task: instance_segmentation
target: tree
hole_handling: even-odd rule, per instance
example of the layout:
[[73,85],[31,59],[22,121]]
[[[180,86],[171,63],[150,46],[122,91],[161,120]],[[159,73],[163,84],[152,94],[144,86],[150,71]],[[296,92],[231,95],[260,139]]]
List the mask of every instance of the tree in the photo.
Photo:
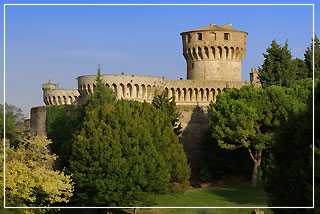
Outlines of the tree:
[[[320,78],[320,44],[319,40],[315,34],[314,41],[314,46],[315,50],[314,55],[315,62],[314,63],[314,77],[316,78]],[[308,73],[308,77],[312,78],[313,76],[313,42],[312,42],[305,52],[304,57],[305,57],[305,61],[309,72]]]
[[202,161],[200,173],[200,176],[203,182],[210,182],[214,179],[221,179],[228,178],[231,176],[239,176],[250,177],[252,161],[251,157],[248,156],[248,152],[246,148],[241,148],[234,150],[229,150],[221,148],[218,143],[216,139],[212,137],[212,130],[208,129],[203,135],[201,140],[201,144],[202,154],[201,152]]
[[262,55],[265,57],[264,63],[258,68],[259,72],[259,79],[261,83],[263,88],[273,85],[277,85],[281,86],[290,87],[294,82],[296,80],[297,66],[292,60],[292,56],[290,50],[288,49],[288,45],[287,41],[282,48],[274,39],[271,44],[271,47],[267,48],[267,53]]
[[83,119],[83,110],[82,106],[78,106],[70,105],[72,106],[58,105],[53,106],[47,106],[46,111],[46,131],[48,139],[52,139],[52,144],[50,144],[50,148],[52,152],[56,154],[59,157],[55,163],[55,168],[61,170],[66,167],[67,167],[68,161],[70,154],[70,147],[73,134],[79,127]]
[[182,132],[181,122],[179,125],[178,122],[179,118],[181,114],[177,108],[176,106],[175,97],[168,98],[168,90],[165,90],[161,93],[156,93],[153,99],[152,103],[156,108],[161,110],[169,118],[174,129],[175,134],[179,136]]
[[0,117],[0,138],[2,139],[6,137],[6,139],[10,139],[12,145],[15,147],[20,139],[21,135],[25,130],[26,132],[26,125],[25,121],[24,116],[21,109],[13,105],[7,104],[6,102],[5,106],[6,126],[5,125],[6,131],[6,136],[5,136],[4,135],[4,107],[1,103],[0,106],[0,112],[1,110]]
[[101,69],[99,64],[97,71],[98,71],[96,81],[96,87],[93,94],[90,94],[90,100],[89,98],[85,105],[85,110],[86,112],[90,111],[98,106],[102,106],[106,104],[110,104],[112,105],[116,103],[116,96],[112,90],[108,87],[105,87],[105,86],[101,78]]
[[190,171],[183,148],[174,132],[170,120],[159,110],[150,104],[124,100],[115,101],[113,91],[103,84],[100,78],[100,69],[98,69],[97,83],[94,93],[89,96],[85,109],[85,116],[80,129],[75,135],[72,145],[72,149],[69,164],[68,171],[73,174],[73,178],[76,183],[73,201],[76,205],[87,206],[138,206],[150,204],[150,193],[155,192],[165,192],[169,187],[169,181],[184,183],[188,181],[190,175]]
[[[296,206],[303,207],[312,206],[312,191],[313,187],[312,170],[313,166],[312,147],[312,130],[313,126],[312,119],[312,86],[307,88],[308,94],[306,103],[309,105],[305,108],[299,109],[295,111],[289,111],[288,120],[282,121],[276,133],[276,142],[270,151],[272,158],[268,161],[268,165],[266,175],[265,189],[268,195],[268,205],[273,207],[277,206]],[[320,158],[319,151],[320,145],[319,130],[319,121],[320,107],[319,103],[320,89],[318,81],[315,81],[315,123],[314,129],[315,133],[315,180],[315,200],[316,209],[302,209],[278,210],[273,210],[274,213],[291,213],[296,214],[301,213],[320,213],[319,205],[320,181],[320,167],[319,162]],[[313,83],[310,80],[308,82]]]
[[[65,175],[64,172],[56,171],[52,170],[52,165],[57,156],[51,154],[47,147],[51,142],[44,137],[40,137],[24,137],[19,143],[16,148],[12,147],[6,139],[6,206],[26,206],[30,207],[49,206],[56,203],[67,203],[72,195],[73,187],[71,176]],[[1,164],[3,164],[3,147],[1,147],[0,152]],[[2,168],[0,174],[1,180],[3,176]],[[0,194],[2,195],[2,190]]]
[[299,100],[289,94],[286,93],[286,89],[278,86],[273,86],[266,89],[260,88],[255,88],[252,86],[245,86],[240,89],[229,89],[224,93],[218,95],[217,100],[215,104],[211,103],[212,117],[209,121],[213,137],[217,140],[220,147],[225,149],[232,150],[239,148],[246,148],[254,163],[252,175],[252,186],[256,186],[257,177],[262,158],[263,151],[272,145],[275,131],[279,125],[281,120],[286,118],[288,109],[295,108],[301,108],[304,103],[300,104]]
[[294,65],[296,68],[296,80],[305,79],[309,77],[308,75],[309,71],[307,66],[305,60],[304,60],[297,58],[293,60]]

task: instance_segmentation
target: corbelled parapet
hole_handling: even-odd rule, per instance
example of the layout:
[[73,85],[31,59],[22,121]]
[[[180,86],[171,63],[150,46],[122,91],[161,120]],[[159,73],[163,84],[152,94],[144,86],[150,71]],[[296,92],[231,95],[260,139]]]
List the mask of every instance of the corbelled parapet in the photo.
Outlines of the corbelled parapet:
[[232,81],[241,81],[241,64],[246,52],[246,40],[247,32],[232,29],[232,24],[228,24],[221,26],[219,26],[213,23],[208,26],[189,31],[183,32],[181,34],[183,42],[183,54],[187,63],[187,79],[194,80]]
[[49,79],[48,83],[46,83],[42,84],[43,94],[43,100],[46,105],[69,105],[73,104],[77,105],[78,103],[79,95],[80,95],[78,90],[76,89],[60,89],[59,87],[60,83],[52,83],[50,79]]
[[[183,54],[187,62],[187,79],[166,79],[161,77],[134,75],[117,75],[109,74],[101,75],[101,78],[105,85],[112,89],[118,99],[125,99],[134,100],[142,102],[152,102],[155,93],[158,91],[168,90],[168,97],[174,97],[181,114],[179,121],[182,127],[182,134],[180,139],[187,153],[189,161],[193,167],[200,163],[198,159],[200,156],[200,140],[203,132],[208,129],[208,119],[210,115],[210,110],[209,103],[216,101],[218,94],[222,93],[228,88],[240,88],[244,85],[251,84],[251,82],[241,81],[241,64],[246,52],[246,39],[247,33],[242,31],[232,29],[232,25],[230,24],[219,26],[212,24],[209,26],[181,33],[183,44]],[[90,94],[94,93],[96,86],[96,75],[86,75],[77,77],[78,85],[78,89],[59,89],[59,84],[49,82],[42,85],[43,91],[43,98],[46,105],[58,105],[71,104],[80,105],[85,104]],[[31,124],[34,135],[45,134],[46,107],[36,107],[31,110]],[[251,81],[254,82],[257,78],[257,74],[256,70],[252,70]]]
[[[118,75],[106,74],[101,76],[102,81],[115,92],[117,99],[129,99],[131,100],[151,102],[156,91],[160,92],[164,90],[168,90],[168,96],[173,97],[174,95],[177,105],[208,105],[211,101],[215,102],[217,95],[222,92],[227,88],[239,88],[250,82],[240,81],[209,81],[211,80],[204,81],[182,80],[166,79],[159,77],[135,75]],[[94,92],[96,81],[96,75],[87,75],[78,77],[78,90],[80,93],[79,100],[79,104],[84,104],[88,97],[88,95]]]

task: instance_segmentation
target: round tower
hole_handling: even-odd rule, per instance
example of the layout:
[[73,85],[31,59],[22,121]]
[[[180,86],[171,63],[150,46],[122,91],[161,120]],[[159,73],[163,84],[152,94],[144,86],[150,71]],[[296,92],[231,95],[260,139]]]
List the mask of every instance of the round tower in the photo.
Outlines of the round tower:
[[213,23],[208,26],[189,31],[183,32],[181,34],[183,42],[183,54],[187,63],[187,79],[192,80],[204,80],[227,81],[241,81],[241,64],[246,52],[246,40],[247,32],[232,29],[232,24],[227,24],[222,26],[218,26]]

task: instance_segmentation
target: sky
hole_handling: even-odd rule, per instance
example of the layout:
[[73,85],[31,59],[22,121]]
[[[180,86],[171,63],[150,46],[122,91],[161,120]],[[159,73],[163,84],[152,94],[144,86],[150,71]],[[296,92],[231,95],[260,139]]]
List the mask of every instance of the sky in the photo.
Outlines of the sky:
[[[128,74],[158,76],[168,79],[186,79],[186,63],[182,53],[182,47],[181,32],[207,26],[213,23],[220,25],[232,23],[233,29],[248,32],[247,41],[247,51],[242,63],[242,80],[249,80],[249,73],[251,68],[261,66],[264,59],[263,54],[274,39],[283,46],[287,40],[293,57],[303,59],[306,48],[310,46],[313,30],[313,7],[309,5],[256,5],[207,5],[187,6],[179,5],[141,6],[137,5],[105,6],[71,6],[5,5],[5,101],[22,109],[25,115],[29,114],[32,107],[44,105],[41,85],[50,79],[56,83],[60,83],[60,88],[71,89],[77,88],[77,77],[83,75],[96,75],[98,64],[101,64],[102,74]],[[75,4],[79,3],[120,4],[130,3],[159,4],[169,3],[184,4],[196,3],[201,4],[263,3],[304,4],[315,4],[315,32],[320,36],[318,25],[320,6],[319,1],[198,1],[97,1],[74,0],[58,1],[17,1],[12,0],[1,2],[2,15],[0,20],[1,40],[4,41],[4,3],[9,4],[66,3]],[[0,103],[4,103],[3,85],[4,81],[4,69],[1,65],[1,75]],[[0,44],[0,65],[4,63],[4,42]]]

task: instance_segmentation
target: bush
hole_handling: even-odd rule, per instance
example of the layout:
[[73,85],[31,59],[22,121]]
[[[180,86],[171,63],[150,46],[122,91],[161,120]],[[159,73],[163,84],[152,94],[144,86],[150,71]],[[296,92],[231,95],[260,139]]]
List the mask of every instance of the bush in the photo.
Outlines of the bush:
[[[56,171],[52,170],[52,166],[53,162],[56,158],[56,156],[51,154],[50,153],[47,147],[51,142],[43,137],[23,137],[17,147],[12,147],[6,140],[6,206],[27,206],[31,207],[48,206],[58,203],[66,203],[72,195],[73,187],[71,176],[65,175],[64,172]],[[0,147],[0,160],[3,161],[3,147]],[[0,172],[1,180],[4,173]]]
[[175,182],[184,183],[188,181],[190,175],[190,171],[183,148],[174,132],[170,118],[150,104],[124,100],[115,101],[115,97],[112,91],[103,84],[98,73],[97,82],[95,92],[89,96],[88,102],[85,107],[85,116],[80,129],[76,134],[72,142],[68,171],[73,174],[73,178],[76,183],[73,203],[82,206],[140,206],[150,204],[150,194],[156,192],[166,192],[170,187],[169,182]]
[[58,105],[55,106],[47,106],[46,111],[47,111],[46,116],[46,130],[48,139],[51,139],[53,143],[50,146],[51,150],[59,157],[57,161],[56,167],[61,170],[67,166],[68,159],[70,155],[70,146],[73,135],[74,130],[75,132],[79,127],[83,118],[83,108],[72,105],[70,106]]
[[[300,90],[301,93],[297,93],[301,99],[301,101],[309,105],[306,109],[294,109],[289,112],[288,119],[282,121],[276,135],[276,140],[270,152],[270,159],[267,166],[266,176],[265,189],[269,197],[268,206],[302,206],[300,207],[312,206],[312,169],[313,165],[312,154],[312,130],[313,126],[312,121],[312,87],[309,87],[312,80],[306,80],[299,85],[295,86],[295,90]],[[319,206],[319,177],[319,154],[320,142],[318,133],[320,132],[319,128],[320,100],[319,102],[320,92],[319,84],[315,90],[315,141],[315,191],[316,209],[293,209],[287,210],[283,209],[279,210],[274,208],[273,213],[298,213],[320,213]],[[319,82],[315,79],[315,86]]]

